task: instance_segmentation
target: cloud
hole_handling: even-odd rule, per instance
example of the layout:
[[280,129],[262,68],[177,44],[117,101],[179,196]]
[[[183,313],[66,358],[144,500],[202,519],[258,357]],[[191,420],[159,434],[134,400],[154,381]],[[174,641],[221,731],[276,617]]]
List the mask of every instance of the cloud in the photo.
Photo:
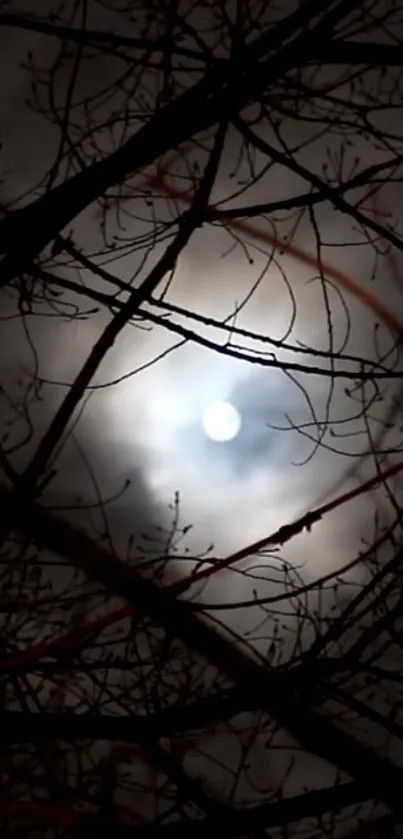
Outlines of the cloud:
[[[133,529],[138,535],[159,522],[165,526],[169,520],[168,506],[178,490],[182,525],[194,524],[187,543],[195,553],[214,543],[216,552],[224,554],[263,536],[302,513],[337,482],[367,442],[362,418],[356,419],[363,393],[346,394],[346,382],[338,379],[332,392],[325,377],[296,373],[291,376],[274,369],[251,366],[188,343],[164,357],[152,367],[126,376],[171,348],[177,339],[158,326],[143,330],[130,325],[117,341],[94,381],[96,387],[73,431],[81,448],[86,451],[105,496],[118,492],[127,477],[132,480],[131,490],[108,508],[116,539],[122,547]],[[180,260],[165,300],[241,327],[322,351],[329,349],[329,316],[332,322],[334,347],[345,343],[345,352],[375,358],[374,315],[352,296],[341,298],[333,280],[325,289],[312,269],[289,255],[277,253],[274,260],[270,246],[240,238],[238,244],[228,230],[205,226],[196,232]],[[40,377],[47,381],[42,393],[43,401],[32,407],[35,431],[32,443],[16,458],[22,465],[49,421],[110,315],[103,313],[84,320],[29,319],[29,339],[21,324],[2,323],[2,332],[9,351],[2,362],[7,388],[19,374],[28,382],[27,367],[32,371],[36,347]],[[303,565],[307,576],[319,575],[351,558],[372,521],[373,507],[366,501],[337,513],[291,544],[284,553],[289,561]],[[43,133],[42,120],[28,115],[23,106],[25,93],[23,73],[11,89],[10,113],[14,115],[5,126],[3,171],[12,166],[11,193],[35,182],[54,158],[57,132]],[[323,239],[322,257],[355,279],[363,287],[384,294],[385,283],[397,307],[398,299],[387,276],[388,261],[378,259],[378,276],[373,283],[374,254],[371,247],[354,244],[358,237],[350,222],[325,205],[316,211]],[[200,420],[205,406],[216,399],[230,399],[242,413],[242,433],[230,443],[215,444],[205,438]],[[59,475],[49,487],[49,497],[58,502],[90,488],[89,471],[74,443],[69,442],[58,463]],[[301,187],[300,180],[273,167],[269,187],[255,185],[241,203],[286,197]],[[91,253],[99,243],[98,224],[93,208],[78,221],[78,245]],[[234,188],[230,175],[238,150],[232,135],[216,194],[222,197]],[[108,269],[124,280],[132,276],[140,257],[129,250],[125,258],[108,263]],[[303,220],[293,236],[293,243],[314,253],[317,245],[309,219]],[[337,436],[323,438],[337,453],[314,445],[318,424],[332,423]],[[299,362],[304,356],[265,346],[259,349]],[[93,82],[98,86],[114,69],[107,61]],[[389,387],[383,404],[373,411],[384,411],[394,391]],[[201,326],[200,333],[218,340],[218,332]],[[313,144],[307,162],[315,167],[317,145]],[[285,216],[278,223],[279,231],[291,231]],[[87,93],[92,82],[89,78],[80,81]],[[148,261],[155,261],[162,248],[155,248]],[[383,328],[383,347],[391,343]],[[242,583],[230,582],[235,595]],[[35,152],[28,154],[27,135]],[[363,160],[369,152],[363,145]],[[25,51],[25,39],[18,44]]]

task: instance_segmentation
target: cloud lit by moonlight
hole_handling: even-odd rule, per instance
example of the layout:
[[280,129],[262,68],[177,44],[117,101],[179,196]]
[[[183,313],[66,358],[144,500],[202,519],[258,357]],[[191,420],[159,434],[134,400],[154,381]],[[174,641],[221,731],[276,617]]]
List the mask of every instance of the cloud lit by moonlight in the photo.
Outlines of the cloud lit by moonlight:
[[237,436],[241,427],[241,418],[239,413],[233,405],[228,402],[221,401],[213,403],[206,407],[203,413],[203,427],[208,437],[213,440],[219,442],[229,441]]

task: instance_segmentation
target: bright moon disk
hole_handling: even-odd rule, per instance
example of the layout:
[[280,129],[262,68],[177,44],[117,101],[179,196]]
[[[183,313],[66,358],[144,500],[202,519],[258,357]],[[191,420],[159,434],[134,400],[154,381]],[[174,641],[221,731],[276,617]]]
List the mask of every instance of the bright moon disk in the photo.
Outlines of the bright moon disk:
[[204,409],[203,416],[203,427],[208,437],[213,440],[219,442],[227,441],[233,439],[239,432],[241,425],[241,418],[239,413],[233,405],[227,402],[215,402]]

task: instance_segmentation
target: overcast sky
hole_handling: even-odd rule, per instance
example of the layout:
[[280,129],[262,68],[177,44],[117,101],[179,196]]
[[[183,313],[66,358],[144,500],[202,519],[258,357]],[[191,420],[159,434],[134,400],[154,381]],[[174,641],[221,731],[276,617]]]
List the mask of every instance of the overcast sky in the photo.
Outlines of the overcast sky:
[[[352,391],[352,380],[276,369],[274,359],[328,369],[329,361],[319,353],[331,351],[392,365],[398,357],[390,329],[346,285],[367,291],[397,318],[403,318],[403,283],[397,284],[388,258],[374,251],[350,219],[324,203],[295,226],[295,215],[276,213],[275,230],[307,256],[306,260],[272,247],[273,219],[249,222],[260,235],[207,224],[196,231],[180,257],[173,276],[158,289],[164,304],[184,308],[206,318],[266,336],[265,345],[175,314],[170,320],[194,331],[205,340],[227,345],[230,352],[242,344],[260,364],[243,361],[180,337],[149,320],[127,325],[98,371],[77,414],[69,436],[52,464],[56,471],[41,500],[98,538],[107,522],[93,506],[103,497],[113,546],[121,556],[134,560],[177,549],[177,560],[167,566],[168,583],[188,569],[189,556],[223,556],[265,536],[314,507],[321,500],[352,487],[375,472],[374,458],[360,460],[371,434],[375,437],[400,394],[397,381],[383,382],[380,397],[363,413],[363,405],[376,395],[371,384]],[[316,605],[326,613],[335,600],[333,590],[284,601],[269,611],[238,603],[283,593],[285,584],[308,582],[351,562],[393,513],[383,488],[343,506],[269,556],[248,557],[238,569],[221,571],[198,595],[215,613],[266,655],[272,637],[276,637],[275,653],[295,653],[297,610],[304,621],[305,641],[317,631]],[[20,318],[15,293],[0,290],[0,434],[4,444],[18,446],[11,457],[15,467],[23,470],[85,359],[112,315],[90,300],[68,292],[47,305],[41,316]],[[53,73],[53,84],[32,89],[27,52],[37,68],[50,69],[58,57],[59,43],[45,35],[0,26],[0,202],[24,205],[42,192],[59,149],[60,129],[34,109],[57,105],[62,114],[76,52]],[[126,184],[122,206],[123,228],[118,229],[114,209],[109,214],[108,240],[117,233],[128,242],[118,251],[104,249],[99,205],[87,208],[63,233],[71,234],[76,247],[122,281],[140,283],[163,252],[165,241],[148,251],[132,245],[140,235],[150,232],[153,213],[160,221],[178,216],[178,206],[155,194],[152,207],[134,198]],[[334,766],[295,748],[296,772],[289,772],[292,738],[279,729],[268,760],[268,726],[263,720],[250,748],[249,781],[240,784],[232,803],[244,796],[255,802],[280,783],[284,795],[334,782]],[[271,165],[262,182],[244,189],[251,171],[235,129],[230,129],[211,200],[233,206],[281,200],[307,190],[307,183],[279,165]],[[131,77],[110,98],[103,93],[122,73],[122,63],[113,57],[100,56],[82,65],[76,80],[70,128],[72,141],[83,140],[85,97],[100,97],[86,115],[98,127],[125,105]],[[223,795],[232,796],[233,766],[241,765],[240,734],[249,728],[244,716],[203,735],[204,758],[189,748],[184,768],[203,777]],[[282,140],[297,151],[298,161],[319,175],[341,146],[336,136],[316,135],[317,125],[294,120],[292,110],[282,127]],[[236,438],[221,443],[208,438],[202,423],[204,409],[216,401],[228,401],[238,410],[242,425]],[[352,133],[343,148],[346,176],[385,157],[365,137]],[[87,26],[129,35],[139,34],[126,13],[111,12],[100,2],[89,0]],[[171,186],[180,190],[192,164],[202,171],[206,161],[204,136],[169,167]],[[111,288],[89,272],[66,267],[63,253],[50,264],[55,273],[105,292]],[[111,671],[102,711],[121,714],[130,688],[120,691],[121,674]],[[377,204],[401,228],[401,184],[383,186]],[[0,11],[43,13],[60,5],[54,0],[0,0]],[[353,587],[342,587],[338,609],[372,569],[360,564],[347,576]],[[128,137],[98,129],[99,157]],[[319,229],[327,285],[308,261],[318,254],[314,225]],[[87,708],[91,703],[63,685],[60,693],[65,706]],[[144,764],[129,757],[121,769],[144,782]],[[401,137],[399,118],[382,112],[378,124]],[[193,527],[180,539],[170,541],[179,492],[179,528]],[[402,434],[397,426],[381,443],[387,450]],[[61,591],[75,571],[64,566],[58,581]],[[80,599],[81,617],[87,618],[93,601]],[[165,316],[166,309],[144,305],[143,311]],[[211,679],[211,668],[201,666],[200,682]],[[267,4],[267,14],[281,14],[281,4]],[[345,370],[357,369],[352,359],[337,363]],[[256,153],[253,164],[257,171],[267,162]],[[49,624],[38,628],[39,635],[53,630],[52,613]],[[111,604],[104,596],[93,612]],[[25,397],[26,414],[15,411]],[[54,684],[43,679],[43,695]],[[67,317],[79,306],[81,318]],[[88,139],[79,147],[94,152]],[[59,180],[72,175],[60,167]],[[73,5],[65,0],[66,20]],[[134,115],[127,131],[137,130]],[[144,701],[134,697],[129,710]],[[140,809],[148,807],[142,791]],[[32,382],[43,383],[37,395]]]
[[[189,342],[144,371],[135,371],[178,341],[177,337],[149,323],[147,330],[128,326],[96,376],[95,387],[59,460],[59,473],[47,491],[49,503],[70,503],[80,493],[94,494],[89,471],[79,454],[83,449],[106,497],[120,491],[126,479],[133,481],[130,490],[110,506],[110,518],[117,547],[122,547],[133,529],[138,535],[157,523],[167,525],[172,517],[168,507],[178,490],[182,525],[194,525],[186,543],[196,552],[214,543],[214,554],[228,553],[265,535],[303,512],[329,491],[352,464],[351,457],[366,447],[365,424],[361,418],[343,426],[341,438],[327,436],[325,442],[338,451],[331,453],[290,428],[290,424],[312,423],[312,405],[319,421],[337,422],[356,415],[360,404],[344,393],[348,382],[338,379],[333,394],[325,377],[296,374],[293,379],[276,370],[231,359]],[[297,345],[298,341],[321,350],[329,349],[326,302],[316,273],[291,256],[276,254],[277,264],[270,260],[271,245],[241,237],[246,249],[222,229],[205,227],[197,232],[181,257],[166,299],[217,319],[230,318],[262,273],[260,285],[238,314],[236,324]],[[48,170],[57,150],[58,131],[24,105],[31,85],[27,71],[18,67],[29,48],[41,64],[46,65],[55,57],[55,43],[45,36],[0,29],[0,94],[7,107],[3,108],[0,198],[7,201],[33,187]],[[32,344],[36,347],[39,377],[44,380],[43,401],[32,408],[36,441],[43,432],[55,408],[109,316],[104,313],[78,322],[39,318],[29,323],[29,335],[15,319],[2,322],[1,374],[8,388],[19,374],[26,383],[26,368],[33,370]],[[361,500],[334,514],[295,541],[283,552],[287,560],[303,566],[305,576],[317,576],[354,557],[364,535],[372,534],[374,498]],[[316,215],[324,243],[322,258],[350,276],[359,286],[381,296],[394,309],[402,305],[386,260],[379,259],[374,274],[374,254],[347,220],[325,205]],[[335,346],[345,342],[345,352],[375,359],[373,314],[345,291],[342,302],[336,289],[327,287]],[[231,442],[219,443],[207,439],[201,423],[204,407],[217,400],[228,400],[241,412],[241,433]],[[275,166],[263,188],[256,186],[240,202],[284,199],[301,188],[301,181]],[[231,134],[212,200],[223,199],[234,191],[230,173],[237,159],[238,144]],[[76,242],[89,256],[98,242],[96,220],[92,207],[74,227]],[[81,94],[98,89],[117,72],[113,59],[104,59],[93,66],[93,75],[80,77]],[[223,574],[208,596],[238,597],[247,584],[232,574]],[[301,160],[319,171],[326,155],[326,143],[322,137],[301,151]],[[139,257],[130,253],[123,259],[109,262],[106,268],[127,281],[135,270]],[[294,243],[314,255],[316,246],[312,228],[307,220],[295,232]],[[359,154],[362,165],[378,160],[366,142],[355,137],[350,155]],[[384,207],[393,212],[399,210],[399,193],[391,188],[383,194]],[[386,414],[396,387],[390,385],[383,403],[373,409],[373,416]],[[110,25],[95,3],[92,25]],[[393,344],[386,328],[382,326],[379,340],[384,349]],[[2,297],[3,313],[10,313],[13,305],[5,292]],[[27,462],[29,445],[16,456],[15,464]],[[219,333],[196,326],[200,333],[216,340]],[[290,224],[284,216],[282,230],[290,232]],[[288,128],[298,143],[294,121]],[[295,354],[286,356],[294,362],[301,359]],[[62,91],[67,78],[58,80]],[[315,427],[306,428],[315,438]],[[105,385],[124,376],[118,384]]]

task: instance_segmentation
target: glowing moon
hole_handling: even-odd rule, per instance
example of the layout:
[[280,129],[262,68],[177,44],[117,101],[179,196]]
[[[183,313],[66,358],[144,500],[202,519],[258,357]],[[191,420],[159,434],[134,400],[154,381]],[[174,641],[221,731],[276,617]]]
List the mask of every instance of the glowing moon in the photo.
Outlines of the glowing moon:
[[221,442],[230,440],[237,436],[241,427],[241,418],[239,413],[233,405],[227,402],[215,402],[208,406],[203,413],[203,425],[205,432],[209,438],[215,441]]

